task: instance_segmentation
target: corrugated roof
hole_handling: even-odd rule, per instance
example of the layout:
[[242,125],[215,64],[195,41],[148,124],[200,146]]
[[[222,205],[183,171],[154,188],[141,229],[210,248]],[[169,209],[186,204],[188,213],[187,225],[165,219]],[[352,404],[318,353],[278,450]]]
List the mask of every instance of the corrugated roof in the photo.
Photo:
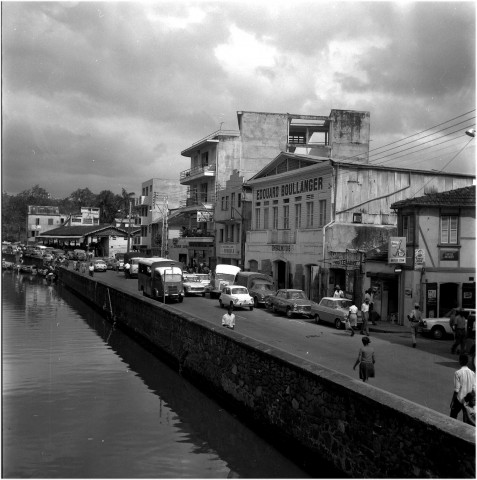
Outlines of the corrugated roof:
[[126,235],[128,234],[127,230],[108,224],[101,224],[99,225],[95,225],[61,226],[57,228],[50,230],[46,231],[43,235],[39,235],[38,237],[46,236],[50,237],[55,236],[59,237],[64,236],[78,236],[97,235],[98,233],[102,233],[107,236],[110,232],[110,231],[117,235],[119,234]]
[[391,205],[391,209],[398,209],[411,206],[420,206],[439,207],[443,206],[464,207],[471,207],[476,205],[475,190],[475,185],[470,186],[444,192],[426,194],[426,195],[419,197],[407,199],[396,202]]

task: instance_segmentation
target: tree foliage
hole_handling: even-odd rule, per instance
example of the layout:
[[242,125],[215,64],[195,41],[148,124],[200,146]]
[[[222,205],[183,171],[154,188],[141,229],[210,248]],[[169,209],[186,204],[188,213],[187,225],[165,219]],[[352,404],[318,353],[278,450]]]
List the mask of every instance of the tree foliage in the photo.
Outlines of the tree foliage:
[[115,194],[109,190],[104,190],[95,195],[88,187],[77,189],[64,199],[55,199],[42,187],[37,185],[16,195],[2,194],[2,239],[8,241],[26,241],[27,235],[27,214],[29,205],[44,206],[58,206],[61,215],[79,214],[81,207],[100,207],[100,223],[109,224],[113,223],[116,217],[127,218],[129,211],[129,204],[135,196],[134,192],[127,192],[123,187],[121,195]]

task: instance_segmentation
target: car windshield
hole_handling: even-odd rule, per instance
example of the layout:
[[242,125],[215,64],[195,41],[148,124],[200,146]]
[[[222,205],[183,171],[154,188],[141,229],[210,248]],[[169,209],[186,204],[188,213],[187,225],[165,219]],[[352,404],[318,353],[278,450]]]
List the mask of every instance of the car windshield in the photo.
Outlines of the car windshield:
[[186,282],[200,282],[200,279],[198,277],[194,276],[188,276],[184,277],[184,279]]
[[290,299],[306,299],[304,292],[300,291],[298,292],[289,292],[287,296]]
[[348,300],[339,300],[335,302],[336,307],[347,309],[352,305],[352,301]]
[[272,289],[272,285],[268,283],[255,283],[252,287],[256,290],[265,291],[271,291]]
[[235,288],[231,289],[231,293],[234,294],[247,294],[248,292],[246,288],[244,287],[237,287],[239,288]]

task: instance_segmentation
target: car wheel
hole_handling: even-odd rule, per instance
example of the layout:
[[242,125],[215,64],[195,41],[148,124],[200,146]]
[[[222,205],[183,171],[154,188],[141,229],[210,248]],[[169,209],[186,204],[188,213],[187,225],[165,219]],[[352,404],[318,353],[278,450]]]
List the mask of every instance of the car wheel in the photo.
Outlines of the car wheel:
[[291,309],[289,306],[286,311],[286,315],[288,318],[292,318],[293,314]]
[[258,298],[256,297],[254,297],[254,307],[257,308],[258,308]]
[[184,297],[183,296],[179,296],[178,300],[180,304],[181,303],[182,303],[184,299]]
[[315,314],[314,316],[314,320],[317,324],[318,323],[320,322],[320,318],[318,314]]
[[229,304],[229,305],[233,310],[234,306],[232,300]]
[[335,324],[335,328],[339,330],[340,328],[341,330],[341,320],[338,318],[336,318],[334,324]]
[[435,326],[437,327],[432,328],[431,333],[432,338],[436,339],[437,340],[444,338],[445,334],[445,330],[444,328],[440,326]]
[[201,293],[203,294],[200,296],[205,297],[205,293]]
[[219,299],[219,303],[221,309],[222,308],[224,307],[223,303],[221,299]]
[[273,312],[273,313],[277,313],[278,312],[275,305],[273,303],[271,307],[271,308]]
[[253,311],[254,307],[255,306],[250,306],[250,311]]

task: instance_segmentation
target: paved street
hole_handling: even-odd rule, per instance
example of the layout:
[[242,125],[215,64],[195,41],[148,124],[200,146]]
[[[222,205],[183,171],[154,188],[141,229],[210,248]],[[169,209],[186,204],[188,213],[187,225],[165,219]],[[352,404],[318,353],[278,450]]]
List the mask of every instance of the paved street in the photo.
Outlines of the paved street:
[[[448,415],[453,386],[453,372],[459,368],[457,355],[450,354],[451,340],[438,341],[427,338],[419,337],[417,349],[411,348],[410,332],[404,327],[395,326],[387,327],[386,323],[381,322],[373,329],[389,331],[371,331],[371,339],[376,355],[376,377],[370,380],[371,385],[442,413]],[[350,337],[349,333],[326,325],[316,324],[313,320],[298,318],[290,319],[263,309],[245,310],[236,310],[236,332],[252,338],[351,377],[359,381],[357,371],[352,370],[361,344],[361,334]],[[220,308],[218,300],[199,297],[187,297],[182,304],[175,303],[167,305],[177,309],[202,318],[221,328],[221,318],[226,310]],[[122,272],[109,271],[104,273],[96,273],[94,278],[139,295],[136,279],[125,279]]]

